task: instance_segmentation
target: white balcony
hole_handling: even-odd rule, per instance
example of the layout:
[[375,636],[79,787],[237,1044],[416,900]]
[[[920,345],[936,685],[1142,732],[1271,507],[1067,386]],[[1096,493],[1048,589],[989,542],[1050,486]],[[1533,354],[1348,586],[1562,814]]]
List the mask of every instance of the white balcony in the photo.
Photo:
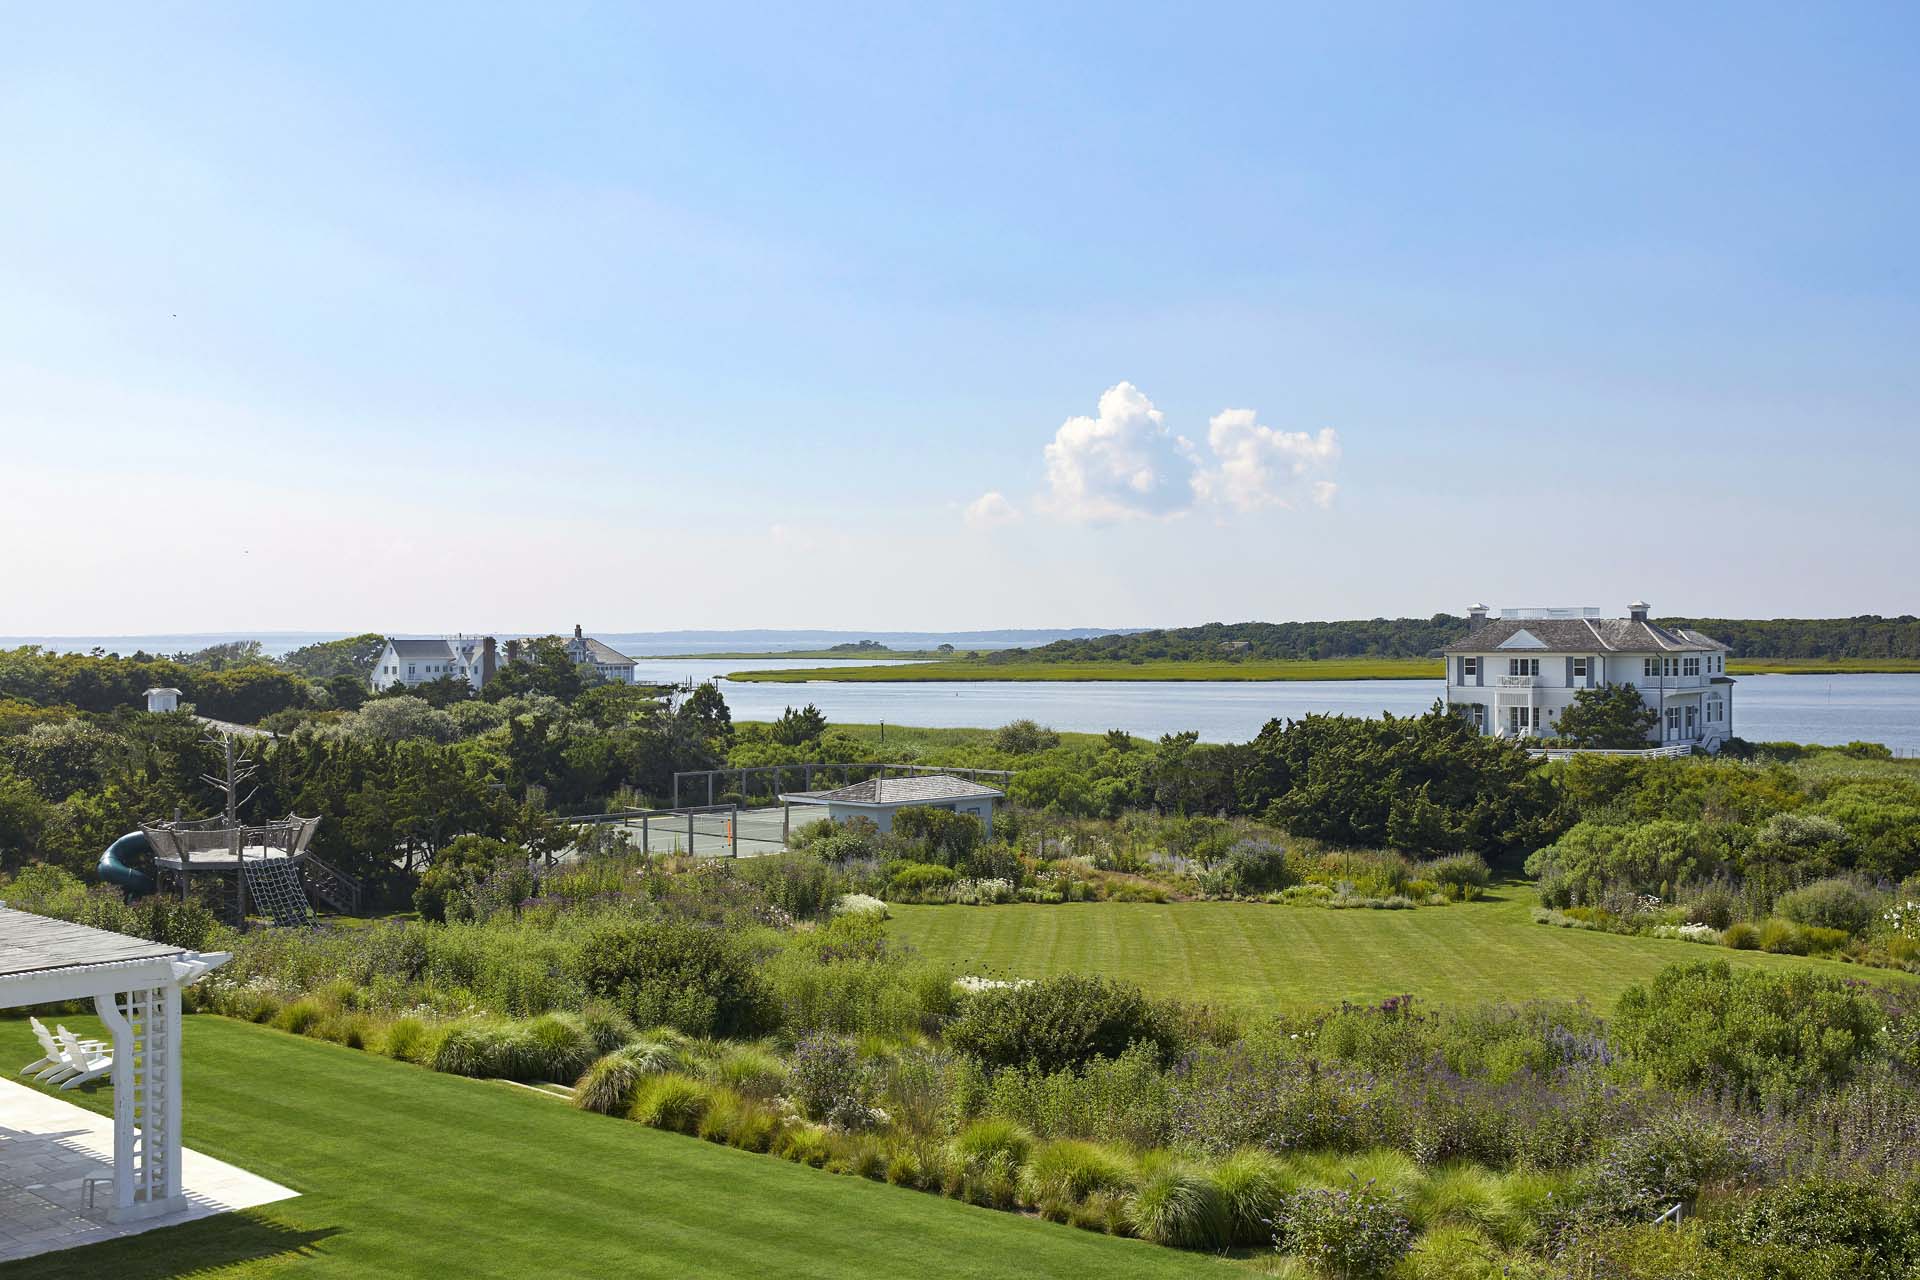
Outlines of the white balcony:
[[1495,686],[1502,689],[1527,689],[1547,686],[1544,677],[1532,675],[1499,675],[1494,677]]

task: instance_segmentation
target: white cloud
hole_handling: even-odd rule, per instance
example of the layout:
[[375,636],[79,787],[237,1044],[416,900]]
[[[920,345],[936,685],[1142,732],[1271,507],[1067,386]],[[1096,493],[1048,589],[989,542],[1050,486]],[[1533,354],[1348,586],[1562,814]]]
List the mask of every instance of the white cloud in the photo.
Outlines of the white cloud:
[[1163,415],[1136,386],[1124,380],[1101,395],[1097,417],[1074,416],[1063,423],[1045,449],[1048,486],[1047,507],[1062,518],[1073,520],[1100,520],[1180,514],[1193,503],[1191,444],[1167,431]]
[[[1331,476],[1341,456],[1339,437],[1330,427],[1316,433],[1277,430],[1261,424],[1254,409],[1224,409],[1210,420],[1204,449],[1168,429],[1164,415],[1140,389],[1124,380],[1100,395],[1097,415],[1069,417],[1044,449],[1048,489],[1031,506],[1066,521],[1091,522],[1147,517],[1172,518],[1203,508],[1247,512],[1269,507],[1331,506],[1338,488]],[[964,518],[970,527],[983,528],[1019,519],[1019,509],[996,490],[966,506]]]
[[1330,505],[1336,486],[1321,476],[1339,460],[1340,448],[1337,434],[1328,427],[1314,434],[1276,430],[1258,423],[1252,409],[1227,409],[1210,419],[1208,441],[1215,465],[1198,469],[1193,480],[1197,499],[1247,512],[1268,506],[1291,507],[1304,498],[1323,508]]
[[966,506],[962,517],[968,527],[982,530],[994,528],[1017,522],[1021,519],[1021,514],[1017,507],[998,491],[988,491]]

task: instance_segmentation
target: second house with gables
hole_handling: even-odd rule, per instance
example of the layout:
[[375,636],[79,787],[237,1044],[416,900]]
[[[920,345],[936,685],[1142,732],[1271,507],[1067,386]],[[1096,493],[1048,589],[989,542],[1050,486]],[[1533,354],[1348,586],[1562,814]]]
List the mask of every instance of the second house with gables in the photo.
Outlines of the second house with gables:
[[1649,620],[1649,605],[1635,601],[1626,618],[1607,618],[1594,608],[1505,608],[1494,618],[1484,604],[1469,611],[1470,633],[1445,649],[1447,704],[1468,718],[1482,733],[1523,738],[1551,738],[1559,716],[1582,689],[1631,683],[1659,717],[1648,746],[1682,745],[1715,752],[1732,736],[1732,679],[1724,673],[1728,646],[1694,631],[1660,626]]

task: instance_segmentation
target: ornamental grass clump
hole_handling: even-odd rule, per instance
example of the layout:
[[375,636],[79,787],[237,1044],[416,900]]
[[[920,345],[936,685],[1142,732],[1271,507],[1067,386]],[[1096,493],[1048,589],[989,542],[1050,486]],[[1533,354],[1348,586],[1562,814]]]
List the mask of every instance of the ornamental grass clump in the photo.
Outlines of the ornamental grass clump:
[[1234,1152],[1214,1166],[1213,1181],[1225,1202],[1230,1240],[1235,1245],[1271,1244],[1275,1238],[1276,1226],[1288,1197],[1296,1188],[1296,1180],[1283,1160],[1263,1151],[1248,1149]]
[[1222,1249],[1232,1244],[1232,1224],[1229,1206],[1219,1187],[1204,1172],[1173,1159],[1161,1158],[1148,1161],[1126,1206],[1134,1230],[1144,1239],[1167,1246],[1194,1249]]
[[519,1060],[514,1078],[565,1083],[575,1081],[595,1060],[597,1053],[593,1039],[583,1021],[575,1015],[551,1012],[525,1023],[519,1038]]
[[950,1147],[954,1159],[970,1172],[981,1170],[997,1160],[1010,1169],[1017,1169],[1025,1163],[1034,1145],[1034,1135],[1016,1123],[998,1118],[985,1118],[967,1125],[952,1140]]
[[691,1135],[696,1133],[714,1098],[714,1088],[704,1082],[676,1073],[667,1073],[647,1079],[635,1089],[627,1117],[649,1126]]
[[575,1087],[573,1100],[576,1107],[605,1114],[619,1114],[627,1111],[633,1100],[636,1088],[644,1080],[670,1072],[685,1072],[691,1069],[690,1058],[678,1042],[685,1039],[672,1032],[655,1032],[604,1055],[592,1062],[579,1077]]
[[433,1028],[417,1017],[404,1016],[387,1025],[379,1044],[380,1052],[391,1059],[423,1064],[431,1060],[438,1047],[438,1039]]
[[778,1096],[785,1087],[788,1075],[786,1064],[773,1054],[751,1046],[729,1045],[721,1049],[708,1063],[707,1072],[715,1082],[733,1089],[746,1097],[766,1101]]
[[1132,1162],[1122,1155],[1099,1143],[1075,1139],[1057,1139],[1033,1147],[1023,1172],[1023,1193],[1030,1204],[1041,1205],[1052,1202],[1076,1205],[1101,1192],[1123,1193],[1131,1188],[1135,1172]]

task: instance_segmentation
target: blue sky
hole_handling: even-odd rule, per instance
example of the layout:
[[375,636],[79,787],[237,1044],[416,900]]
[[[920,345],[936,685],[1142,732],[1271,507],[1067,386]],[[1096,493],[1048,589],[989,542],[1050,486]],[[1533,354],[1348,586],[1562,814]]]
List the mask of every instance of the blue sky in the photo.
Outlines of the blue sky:
[[1115,625],[1457,612],[1474,599],[1767,616],[1912,611],[1920,536],[1919,13],[1910,6],[1212,6],[1199,13],[1102,6],[532,7],[311,5],[19,10],[0,49],[0,424],[1,634],[301,627],[428,630],[583,618],[603,630],[738,626],[927,627]]

